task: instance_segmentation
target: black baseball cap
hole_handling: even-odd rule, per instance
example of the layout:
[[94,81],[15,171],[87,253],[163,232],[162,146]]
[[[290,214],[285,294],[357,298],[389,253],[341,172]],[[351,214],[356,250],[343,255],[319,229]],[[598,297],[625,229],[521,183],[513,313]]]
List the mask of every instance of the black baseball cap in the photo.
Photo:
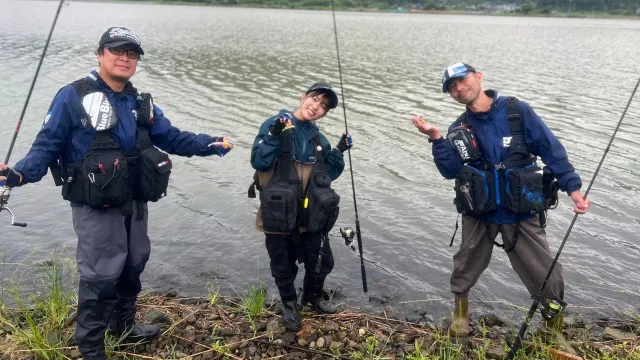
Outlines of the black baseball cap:
[[122,27],[112,27],[103,33],[99,43],[99,48],[105,48],[103,47],[114,48],[121,47],[125,45],[129,45],[138,51],[139,55],[144,55],[144,52],[141,47],[141,42],[139,37],[129,29]]
[[470,65],[460,62],[458,62],[446,68],[442,78],[442,89],[443,93],[447,93],[450,82],[454,79],[464,77],[471,72],[476,72],[476,70]]
[[327,95],[329,99],[329,109],[333,109],[337,107],[338,103],[338,96],[330,86],[326,84],[320,83],[314,83],[306,92],[306,94],[316,91]]

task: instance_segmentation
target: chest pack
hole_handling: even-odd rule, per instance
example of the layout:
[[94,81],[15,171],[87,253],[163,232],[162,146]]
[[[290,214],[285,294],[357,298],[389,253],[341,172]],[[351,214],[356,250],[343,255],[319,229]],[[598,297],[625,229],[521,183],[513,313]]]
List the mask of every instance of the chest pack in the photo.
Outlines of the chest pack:
[[[537,157],[529,152],[525,140],[523,121],[519,113],[517,98],[510,97],[507,103],[507,117],[512,134],[507,157],[504,161],[498,164],[490,164],[481,154],[466,161],[462,160],[464,164],[455,179],[455,189],[456,195],[454,203],[458,212],[464,215],[479,216],[495,211],[500,207],[519,216],[529,216],[543,213],[554,206],[557,201],[557,193],[559,188],[552,172],[548,167],[541,168],[536,164]],[[465,112],[458,119],[452,132],[457,132],[450,138],[459,139],[465,131],[472,131],[467,121]],[[475,138],[468,135],[463,135],[470,139],[475,142]]]
[[338,218],[340,197],[331,187],[331,180],[326,170],[320,140],[318,135],[313,139],[316,147],[316,161],[312,166],[307,186],[303,194],[302,179],[298,178],[296,170],[293,165],[292,148],[292,137],[290,131],[285,131],[280,135],[281,141],[281,149],[280,154],[276,160],[273,173],[269,180],[261,187],[258,172],[254,172],[254,180],[248,191],[248,197],[256,198],[255,188],[261,192],[259,196],[261,204],[260,214],[264,232],[290,234],[299,226],[303,226],[310,232],[328,233],[335,224]]
[[[73,86],[81,100],[85,113],[82,122],[85,127],[92,127],[95,131],[95,136],[82,160],[77,163],[65,163],[62,157],[50,167],[57,186],[62,186],[62,198],[72,203],[86,205],[98,209],[122,207],[124,212],[131,200],[150,201],[155,202],[165,195],[172,166],[171,161],[166,153],[160,151],[153,146],[149,133],[155,120],[151,95],[143,93],[137,96],[136,137],[135,149],[129,153],[122,150],[120,144],[112,137],[112,130],[119,122],[117,114],[106,94],[100,91],[97,84],[85,78],[72,82]],[[132,87],[124,91],[136,91]]]
[[340,197],[331,187],[331,179],[328,174],[325,167],[323,155],[318,135],[313,140],[316,146],[316,161],[313,165],[312,171],[309,179],[303,204],[302,217],[302,225],[306,227],[309,232],[327,234],[334,226],[339,214],[339,207]]

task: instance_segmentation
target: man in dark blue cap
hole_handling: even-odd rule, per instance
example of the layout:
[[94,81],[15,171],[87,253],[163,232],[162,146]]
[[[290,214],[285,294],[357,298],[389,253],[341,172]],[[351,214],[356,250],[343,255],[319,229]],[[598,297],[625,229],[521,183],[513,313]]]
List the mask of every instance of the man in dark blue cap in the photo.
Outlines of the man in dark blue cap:
[[191,133],[174,127],[148,93],[141,93],[128,81],[134,74],[143,51],[139,37],[126,27],[111,27],[101,36],[96,53],[100,69],[62,88],[55,97],[44,120],[44,124],[27,155],[11,169],[0,163],[0,178],[10,187],[39,182],[50,167],[56,184],[62,186],[62,197],[71,204],[74,229],[79,237],[76,256],[80,276],[75,340],[85,360],[105,360],[104,337],[107,329],[116,335],[125,333],[135,340],[155,339],[160,333],[158,326],[134,324],[137,296],[141,290],[140,276],[150,256],[150,242],[147,232],[148,218],[147,201],[154,202],[165,196],[172,164],[167,154],[186,156],[224,156],[233,148],[228,138]]
[[[442,78],[442,91],[466,107],[466,111],[450,126],[446,137],[442,136],[439,130],[418,116],[411,119],[419,131],[428,135],[436,165],[440,173],[447,179],[455,179],[455,203],[457,211],[462,214],[462,242],[459,250],[454,256],[454,268],[451,280],[451,289],[455,296],[455,310],[450,331],[453,336],[469,337],[468,297],[469,292],[489,264],[494,244],[504,248],[514,269],[532,295],[537,294],[553,260],[545,234],[546,213],[557,201],[557,189],[567,192],[575,204],[574,211],[581,214],[588,212],[590,201],[584,199],[580,189],[583,183],[570,162],[563,146],[529,104],[512,97],[499,96],[496,90],[482,90],[483,74],[467,64],[459,62],[446,68]],[[564,284],[561,265],[557,264],[544,292],[541,329],[548,334],[567,351],[573,352],[562,336]],[[542,169],[536,164],[539,155],[546,166]],[[494,241],[499,232],[502,238],[502,245]]]

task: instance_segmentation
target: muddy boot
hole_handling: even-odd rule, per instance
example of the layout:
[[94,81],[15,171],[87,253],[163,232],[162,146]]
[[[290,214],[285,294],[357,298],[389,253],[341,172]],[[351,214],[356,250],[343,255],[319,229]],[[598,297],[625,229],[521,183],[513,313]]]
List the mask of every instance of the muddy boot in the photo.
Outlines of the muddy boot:
[[282,300],[282,311],[283,321],[285,328],[291,331],[298,331],[301,326],[301,322],[296,305],[296,299]]
[[564,315],[557,315],[554,319],[550,320],[543,319],[539,324],[538,329],[538,334],[542,339],[546,343],[550,346],[559,350],[573,355],[577,355],[576,351],[574,350],[569,341],[566,340],[563,334],[563,325]]
[[317,312],[324,314],[334,314],[338,311],[335,305],[329,301],[323,298],[323,290],[324,280],[319,280],[315,281],[309,278],[305,277],[303,295],[302,302],[310,305],[315,308]]
[[450,335],[457,338],[468,338],[469,334],[469,325],[468,302],[468,298],[455,298],[455,307],[454,311],[453,320],[449,330]]

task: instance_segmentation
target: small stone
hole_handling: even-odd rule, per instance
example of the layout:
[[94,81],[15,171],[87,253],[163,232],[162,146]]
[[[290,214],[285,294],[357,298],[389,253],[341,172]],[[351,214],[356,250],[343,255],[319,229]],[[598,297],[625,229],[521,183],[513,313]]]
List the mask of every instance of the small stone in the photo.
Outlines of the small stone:
[[310,342],[315,342],[318,338],[318,334],[314,332],[315,333],[311,333],[308,337],[307,340]]
[[496,315],[492,313],[493,314],[483,315],[479,317],[479,323],[481,324],[485,323],[483,324],[488,327],[498,326],[502,326],[504,325],[504,321],[502,320]]
[[303,347],[304,347],[308,344],[307,343],[306,339],[305,339],[301,337],[301,338],[298,339],[298,345],[299,345]]
[[309,348],[314,348],[316,347],[316,343],[313,341],[309,344]]
[[152,324],[167,324],[171,322],[168,316],[165,314],[161,312],[154,310],[150,310],[145,314],[146,321]]
[[82,355],[79,350],[75,349],[73,350],[72,350],[69,356],[73,359],[77,359],[82,357]]
[[248,352],[250,355],[254,355],[258,351],[257,347],[256,347],[252,345],[252,346],[249,347]]
[[325,344],[325,340],[324,337],[320,337],[319,339],[318,337],[316,344],[319,349],[320,349],[324,348]]
[[169,298],[176,298],[178,296],[178,292],[175,290],[171,290],[164,294],[164,297]]
[[619,330],[607,327],[604,331],[603,336],[603,340],[607,341],[612,340],[632,340],[636,338],[635,334],[631,333],[623,332]]
[[269,336],[272,337],[277,337],[285,333],[286,331],[285,327],[283,325],[279,319],[275,318],[274,317],[266,326],[266,330]]
[[327,332],[332,331],[337,331],[339,330],[339,326],[336,322],[332,321],[326,321],[323,327],[323,330]]
[[364,328],[360,328],[359,331],[359,336],[362,337],[366,334],[366,330]]
[[486,351],[486,356],[491,359],[504,359],[506,356],[504,349],[501,347],[492,347]]
[[330,346],[331,349],[339,350],[343,348],[344,348],[344,343],[340,342],[332,342]]

